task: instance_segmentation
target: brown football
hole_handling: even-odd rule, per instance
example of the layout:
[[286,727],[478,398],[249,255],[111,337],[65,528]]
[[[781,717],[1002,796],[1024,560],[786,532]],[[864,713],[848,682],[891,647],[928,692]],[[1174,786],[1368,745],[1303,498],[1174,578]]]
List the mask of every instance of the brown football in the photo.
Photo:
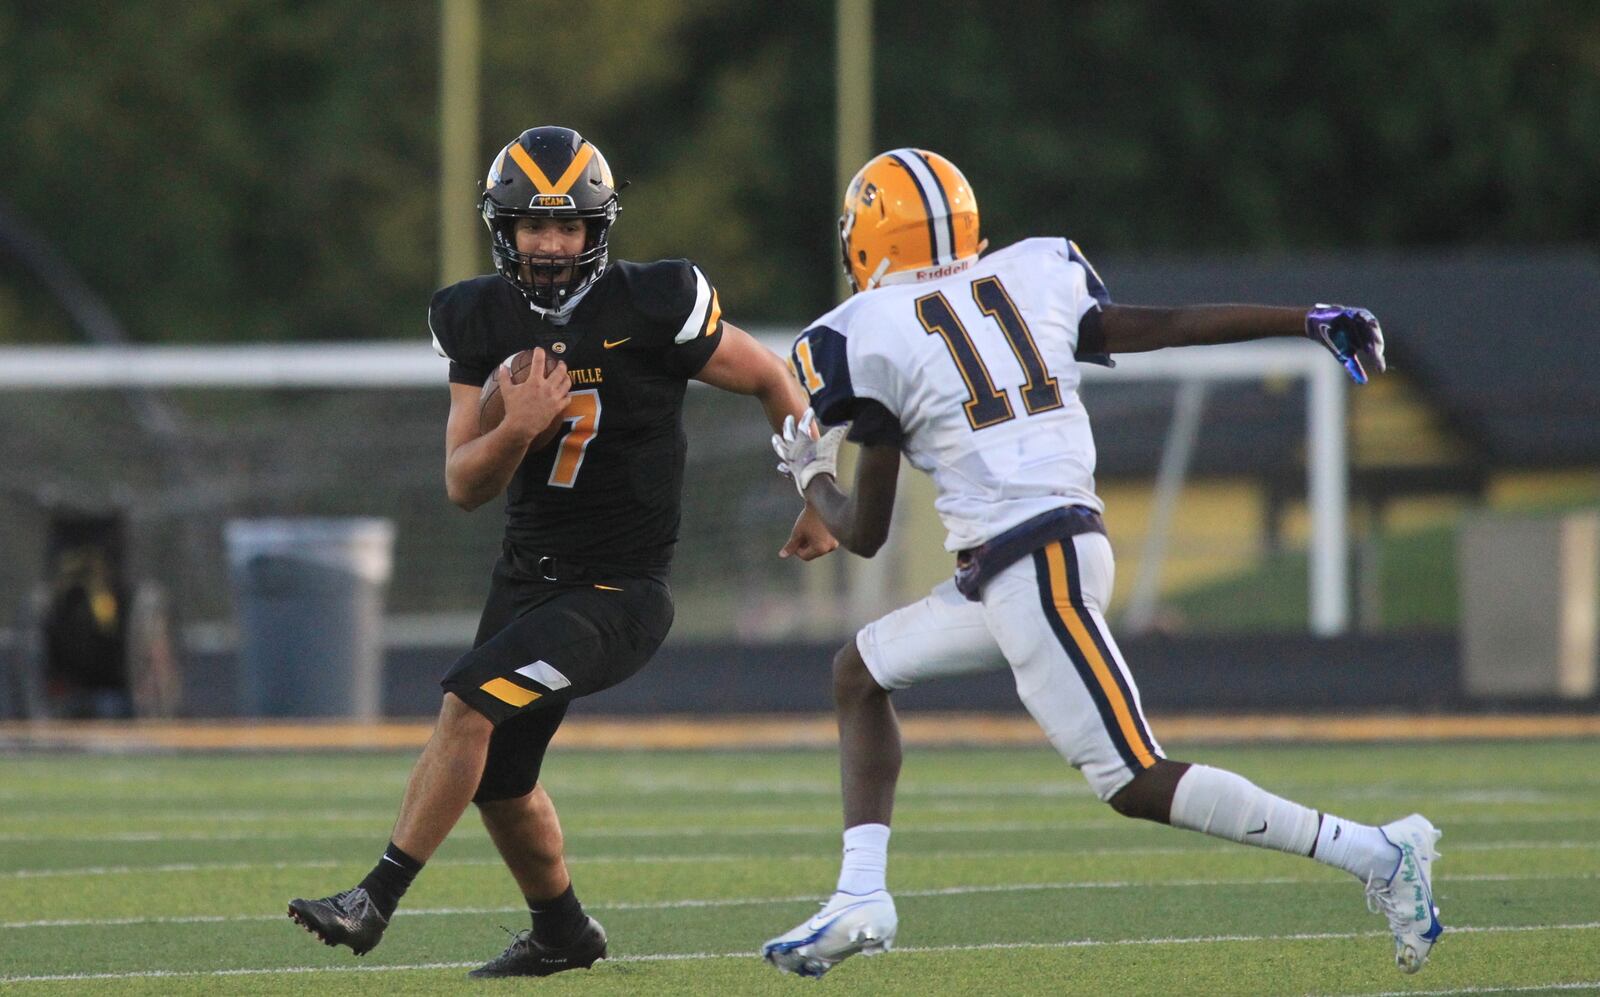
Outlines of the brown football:
[[[501,396],[501,378],[509,376],[512,383],[519,384],[527,380],[532,364],[533,350],[523,350],[508,358],[494,370],[484,384],[480,398],[479,418],[480,434],[486,434],[498,426],[505,416],[504,400]],[[540,450],[549,445],[564,421],[558,417],[530,444],[530,451]],[[552,354],[545,353],[546,375],[560,362]]]

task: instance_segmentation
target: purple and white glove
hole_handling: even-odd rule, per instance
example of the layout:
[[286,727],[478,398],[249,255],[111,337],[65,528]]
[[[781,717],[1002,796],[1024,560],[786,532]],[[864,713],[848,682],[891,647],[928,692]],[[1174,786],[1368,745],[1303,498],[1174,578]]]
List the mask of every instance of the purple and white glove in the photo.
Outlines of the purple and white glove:
[[1368,309],[1338,305],[1318,304],[1307,312],[1305,330],[1308,338],[1325,346],[1345,367],[1357,384],[1366,384],[1369,373],[1383,373],[1386,369],[1383,334],[1377,319]]

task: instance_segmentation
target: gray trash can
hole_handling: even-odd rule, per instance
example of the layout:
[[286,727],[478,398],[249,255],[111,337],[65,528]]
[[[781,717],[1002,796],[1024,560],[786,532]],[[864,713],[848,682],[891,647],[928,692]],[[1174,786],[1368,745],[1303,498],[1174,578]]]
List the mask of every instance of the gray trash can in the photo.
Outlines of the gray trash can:
[[1589,699],[1600,689],[1600,510],[1583,509],[1544,515],[1475,514],[1465,517],[1458,531],[1457,554],[1460,585],[1462,678],[1465,691],[1474,698],[1534,698]]
[[372,720],[380,714],[380,683],[383,655],[381,628],[385,593],[392,569],[394,522],[379,518],[287,518],[228,521],[224,533],[238,621],[238,713],[253,716],[338,716]]

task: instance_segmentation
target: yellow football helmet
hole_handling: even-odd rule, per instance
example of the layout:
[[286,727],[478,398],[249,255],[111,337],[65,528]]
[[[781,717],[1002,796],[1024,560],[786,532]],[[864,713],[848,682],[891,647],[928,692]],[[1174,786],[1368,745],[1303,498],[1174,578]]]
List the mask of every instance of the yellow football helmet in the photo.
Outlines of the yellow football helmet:
[[979,215],[976,197],[962,172],[944,157],[922,149],[902,148],[879,154],[862,167],[848,185],[838,226],[845,273],[857,292],[890,283],[906,283],[946,276],[970,267],[984,249],[979,236]]

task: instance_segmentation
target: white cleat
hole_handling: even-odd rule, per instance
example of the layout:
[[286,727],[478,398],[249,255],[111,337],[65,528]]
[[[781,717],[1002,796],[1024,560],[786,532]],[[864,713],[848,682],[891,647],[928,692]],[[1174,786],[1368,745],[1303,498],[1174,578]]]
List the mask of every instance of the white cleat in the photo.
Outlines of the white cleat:
[[817,914],[785,934],[770,940],[762,946],[762,957],[780,970],[808,977],[819,977],[852,954],[877,955],[892,948],[898,923],[893,897],[886,891],[880,890],[864,895],[836,892]]
[[1431,864],[1438,856],[1435,844],[1442,834],[1425,817],[1415,814],[1380,827],[1380,831],[1401,853],[1395,872],[1387,882],[1369,880],[1366,893],[1369,909],[1385,915],[1395,939],[1397,967],[1405,974],[1416,973],[1423,967],[1432,948],[1444,931],[1431,887]]

